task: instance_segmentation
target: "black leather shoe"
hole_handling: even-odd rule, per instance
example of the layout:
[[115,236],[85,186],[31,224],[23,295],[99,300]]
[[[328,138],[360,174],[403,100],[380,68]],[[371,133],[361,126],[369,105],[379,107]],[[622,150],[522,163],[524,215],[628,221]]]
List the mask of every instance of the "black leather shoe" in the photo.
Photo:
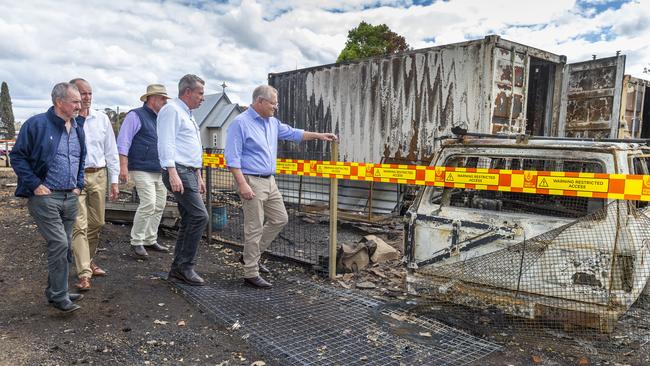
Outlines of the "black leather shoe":
[[149,255],[143,245],[136,245],[131,247],[136,256],[141,258],[145,258]]
[[160,252],[167,252],[169,251],[168,248],[157,243],[154,243],[154,244],[147,246],[146,249],[152,250]]
[[66,313],[70,312],[75,311],[81,308],[79,305],[75,304],[71,301],[66,299],[60,302],[52,302],[51,304],[56,308]]
[[271,288],[272,284],[268,282],[258,275],[257,277],[251,278],[245,278],[244,280],[244,284],[252,287],[259,288]]
[[[266,274],[270,274],[271,273],[269,269],[266,267],[260,262],[258,262],[258,268],[259,272]],[[244,260],[243,259],[243,255],[240,255],[239,260],[239,261],[241,264],[245,264]]]
[[[69,299],[73,302],[81,300],[84,296],[83,294],[75,293],[69,293]],[[55,303],[52,300],[49,300],[47,301],[51,304]]]
[[183,270],[173,269],[169,273],[169,278],[174,278],[193,286],[201,286],[205,285],[205,281],[192,269]]

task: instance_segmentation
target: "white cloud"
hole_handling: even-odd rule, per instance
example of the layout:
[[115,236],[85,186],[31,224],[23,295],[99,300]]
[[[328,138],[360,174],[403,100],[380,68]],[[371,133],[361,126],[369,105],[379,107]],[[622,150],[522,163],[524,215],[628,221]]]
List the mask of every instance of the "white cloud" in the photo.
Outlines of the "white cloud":
[[334,62],[345,42],[348,31],[362,20],[374,24],[385,23],[394,31],[404,36],[412,47],[419,48],[479,38],[492,34],[558,54],[567,55],[569,62],[581,61],[596,53],[599,57],[612,56],[618,49],[628,55],[626,71],[638,77],[650,61],[650,6],[648,0],[628,2],[617,8],[606,0],[549,0],[542,2],[501,0],[487,1],[462,0],[436,1],[429,5],[415,5],[409,0],[248,0],[225,2],[175,0],[171,1],[144,0],[140,1],[113,0],[109,2],[70,0],[64,5],[46,0],[0,1],[0,80],[8,81],[17,119],[22,120],[49,107],[50,88],[57,82],[83,76],[93,85],[95,108],[113,107],[130,108],[140,104],[138,99],[148,83],[165,83],[170,94],[175,95],[178,78],[187,73],[196,73],[205,79],[207,92],[219,92],[224,81],[229,85],[227,91],[233,101],[247,104],[253,86],[266,82],[268,73],[284,71]]

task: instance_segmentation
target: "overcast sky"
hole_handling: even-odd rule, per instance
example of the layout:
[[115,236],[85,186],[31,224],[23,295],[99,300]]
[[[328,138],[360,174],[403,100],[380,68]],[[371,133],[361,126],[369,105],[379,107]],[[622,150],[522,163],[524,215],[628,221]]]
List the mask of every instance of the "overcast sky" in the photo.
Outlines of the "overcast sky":
[[86,78],[94,88],[94,108],[117,107],[122,110],[140,105],[138,99],[149,83],[164,83],[171,94],[176,95],[178,78],[187,73],[194,73],[205,79],[207,93],[219,92],[224,81],[228,85],[226,92],[234,102],[248,105],[253,86],[267,82],[267,74],[334,62],[345,43],[347,31],[364,21],[374,24],[384,23],[406,40],[415,49],[480,38],[491,34],[568,57],[569,62],[583,61],[595,54],[599,57],[613,56],[618,49],[627,56],[626,73],[650,80],[650,74],[643,74],[644,67],[650,68],[650,0],[626,1],[590,0],[488,0],[415,1],[401,0],[259,0],[225,1],[173,0],[165,1],[101,0],[0,0],[0,81],[8,82],[16,120],[21,121],[51,106],[49,95],[55,83],[78,77]]

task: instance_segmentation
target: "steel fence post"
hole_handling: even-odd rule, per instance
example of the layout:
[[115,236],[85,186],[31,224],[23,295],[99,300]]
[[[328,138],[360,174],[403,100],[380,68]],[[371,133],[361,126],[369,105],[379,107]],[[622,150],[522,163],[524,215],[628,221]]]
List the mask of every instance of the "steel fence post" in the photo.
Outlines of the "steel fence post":
[[[329,278],[333,280],[336,276],[337,248],[337,230],[338,198],[338,178],[330,178],[330,192],[329,197],[330,213],[329,248],[329,262],[328,264]],[[331,145],[331,161],[334,162],[338,160],[338,142],[334,141]]]
[[[206,165],[205,168],[206,193],[206,202],[209,220],[207,227],[207,242],[209,246],[211,244],[212,234],[212,224],[213,220],[212,205],[212,169],[210,165]],[[212,148],[206,148],[205,151],[208,154],[212,153]]]

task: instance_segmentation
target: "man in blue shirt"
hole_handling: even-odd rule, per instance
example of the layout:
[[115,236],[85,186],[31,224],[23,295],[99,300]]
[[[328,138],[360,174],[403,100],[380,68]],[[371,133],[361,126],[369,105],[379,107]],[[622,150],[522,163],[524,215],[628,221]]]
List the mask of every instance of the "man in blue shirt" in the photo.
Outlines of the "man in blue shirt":
[[236,117],[228,128],[225,155],[226,162],[235,179],[242,202],[244,215],[244,250],[241,260],[244,265],[244,283],[257,288],[269,288],[273,286],[259,275],[259,271],[268,273],[267,269],[259,263],[261,253],[265,251],[281,230],[288,223],[288,218],[281,194],[278,189],[274,177],[276,169],[277,148],[278,140],[288,140],[296,142],[313,140],[334,141],[338,138],[332,133],[316,133],[290,127],[273,116],[278,104],[278,94],[276,89],[267,85],[261,85],[254,90],[250,107],[243,113]]
[[71,236],[77,213],[78,198],[84,183],[85,137],[81,120],[75,120],[81,108],[81,96],[76,86],[68,83],[58,83],[52,91],[53,106],[45,113],[36,115],[27,120],[22,127],[15,145],[10,155],[12,166],[18,178],[16,196],[28,198],[28,209],[34,219],[41,234],[47,242],[48,254],[48,284],[45,294],[49,302],[56,308],[65,312],[73,311],[81,308],[73,302],[79,300],[84,296],[68,292],[68,273],[71,260]]
[[196,75],[189,74],[182,77],[178,84],[179,98],[170,101],[160,109],[157,118],[157,146],[160,165],[163,169],[162,178],[167,190],[172,191],[177,202],[181,217],[181,221],[174,252],[174,257],[169,274],[169,279],[174,278],[188,284],[198,286],[206,283],[194,270],[199,242],[208,221],[208,215],[202,198],[205,188],[201,173],[202,163],[202,147],[200,137],[200,131],[191,111],[199,107],[204,99],[204,81]]

